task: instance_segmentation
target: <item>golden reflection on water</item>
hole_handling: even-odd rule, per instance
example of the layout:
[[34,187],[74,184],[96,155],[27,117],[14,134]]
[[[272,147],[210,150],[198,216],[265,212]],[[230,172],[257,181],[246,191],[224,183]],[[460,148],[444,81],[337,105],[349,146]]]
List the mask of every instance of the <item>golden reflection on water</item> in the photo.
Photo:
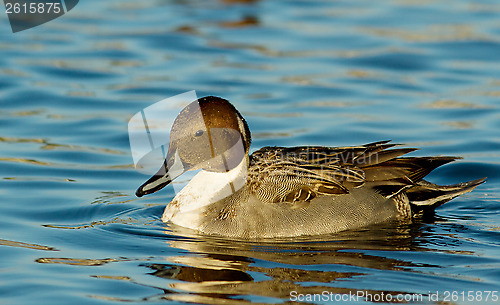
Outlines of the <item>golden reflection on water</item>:
[[7,76],[16,77],[27,77],[30,75],[24,71],[18,70],[14,68],[3,68],[1,69],[0,70],[0,74],[9,75]]
[[455,108],[472,109],[485,109],[492,108],[487,106],[476,103],[465,102],[456,100],[436,100],[436,101],[429,103],[424,103],[420,105],[421,108],[440,109],[451,109]]
[[[256,133],[252,134],[253,139],[267,139],[286,138],[296,136],[301,133],[277,132],[254,132]],[[304,131],[300,132],[303,133],[303,132]]]
[[[67,151],[86,152],[90,152],[107,154],[124,155],[128,155],[128,152],[105,148],[96,147],[79,145],[59,144],[50,142],[46,139],[42,138],[30,138],[8,137],[0,137],[0,142],[11,143],[31,143],[44,144],[39,149],[48,150],[62,150]],[[27,159],[20,159],[19,163],[20,162]],[[44,166],[50,163],[42,163]],[[34,160],[35,163],[39,161]]]
[[96,95],[97,94],[93,91],[81,91],[71,90],[67,92],[66,93],[67,96],[80,97],[95,97]]
[[461,25],[435,24],[418,30],[414,29],[413,30],[394,28],[359,27],[359,30],[367,34],[382,37],[388,37],[411,42],[427,43],[432,42],[445,42],[458,41],[471,40],[488,41],[492,39],[490,36],[480,33],[478,29],[471,25]]
[[112,262],[116,262],[119,260],[115,259],[87,259],[65,258],[40,258],[36,260],[36,262],[46,264],[61,264],[79,266],[99,266]]
[[475,128],[476,122],[474,121],[451,121],[447,122],[443,122],[442,124],[446,126],[448,126],[454,129],[471,129]]
[[[387,232],[369,229],[353,232],[347,232],[333,236],[311,237],[253,242],[229,240],[213,237],[201,236],[191,239],[176,239],[166,242],[171,247],[188,251],[191,255],[165,257],[166,263],[145,265],[153,271],[152,275],[168,280],[168,289],[164,297],[171,300],[186,300],[186,296],[192,302],[206,302],[213,304],[229,301],[231,295],[256,295],[269,298],[289,299],[291,290],[299,292],[306,290],[302,283],[315,282],[315,286],[307,286],[307,293],[320,294],[324,291],[341,294],[358,293],[357,289],[344,288],[342,282],[367,274],[353,271],[337,271],[349,266],[382,270],[406,270],[410,267],[417,267],[412,262],[362,253],[370,250],[385,251],[427,251],[413,244],[415,232],[407,227],[397,225]],[[392,291],[362,290],[366,293],[375,294],[396,294],[401,292]],[[172,230],[181,234],[188,234],[184,229],[171,226],[165,234],[172,234]]]
[[220,26],[228,28],[239,28],[244,27],[255,26],[259,25],[259,19],[254,16],[245,16],[239,20],[235,21],[228,21],[219,23]]
[[33,159],[20,158],[6,157],[0,157],[0,161],[11,162],[20,163],[24,163],[36,165],[40,165],[47,166],[51,165],[51,163],[47,162],[38,161]]
[[2,239],[0,239],[0,246],[6,246],[24,248],[39,250],[50,251],[60,251],[52,247],[42,245],[27,243]]

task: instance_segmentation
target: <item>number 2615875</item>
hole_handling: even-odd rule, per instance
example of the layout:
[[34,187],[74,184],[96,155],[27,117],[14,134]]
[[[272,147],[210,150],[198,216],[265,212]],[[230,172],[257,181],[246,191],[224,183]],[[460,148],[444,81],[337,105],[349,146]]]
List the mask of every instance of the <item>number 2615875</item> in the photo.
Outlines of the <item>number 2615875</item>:
[[6,13],[9,14],[56,14],[61,13],[62,10],[61,3],[43,2],[38,2],[36,3],[6,3],[5,8],[6,6]]

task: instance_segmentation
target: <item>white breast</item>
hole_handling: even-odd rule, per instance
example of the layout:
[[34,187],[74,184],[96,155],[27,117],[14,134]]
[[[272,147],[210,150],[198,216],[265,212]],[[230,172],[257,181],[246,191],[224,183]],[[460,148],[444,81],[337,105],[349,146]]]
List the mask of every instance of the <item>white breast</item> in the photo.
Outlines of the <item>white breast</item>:
[[248,157],[245,157],[237,167],[225,173],[210,172],[202,170],[181,190],[167,206],[161,220],[165,222],[170,221],[181,226],[196,229],[200,223],[202,208],[212,203],[214,203],[233,194],[245,185],[247,177]]

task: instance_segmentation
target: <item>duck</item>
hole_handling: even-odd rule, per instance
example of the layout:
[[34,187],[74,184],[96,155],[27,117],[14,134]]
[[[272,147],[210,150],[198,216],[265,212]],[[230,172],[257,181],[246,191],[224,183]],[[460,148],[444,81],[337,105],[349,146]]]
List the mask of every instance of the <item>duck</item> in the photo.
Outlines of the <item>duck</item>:
[[228,101],[220,97],[207,96],[189,103],[177,116],[171,128],[166,157],[158,172],[137,189],[136,196],[140,197],[157,192],[187,171],[200,171],[175,196],[167,205],[161,217],[161,221],[197,231],[197,233],[242,239],[285,238],[307,235],[333,234],[342,231],[358,229],[392,220],[411,221],[422,215],[433,212],[435,208],[458,196],[471,191],[486,180],[486,178],[450,185],[438,185],[427,181],[423,178],[436,168],[461,158],[446,156],[420,157],[403,156],[418,149],[406,148],[388,141],[380,141],[357,146],[335,147],[311,146],[285,147],[264,147],[250,154],[251,134],[248,124],[238,110]]

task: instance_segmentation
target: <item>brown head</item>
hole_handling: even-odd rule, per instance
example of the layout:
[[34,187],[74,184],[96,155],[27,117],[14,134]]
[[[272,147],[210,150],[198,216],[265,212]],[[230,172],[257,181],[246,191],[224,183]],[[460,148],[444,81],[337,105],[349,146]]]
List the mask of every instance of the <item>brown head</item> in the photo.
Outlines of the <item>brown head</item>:
[[186,171],[200,169],[217,172],[226,172],[237,166],[248,153],[251,141],[250,131],[246,122],[234,106],[224,99],[212,96],[207,96],[191,103],[182,110],[175,120],[171,129],[169,146],[167,156],[160,170],[135,192],[138,197],[158,191],[170,183],[177,177]]

